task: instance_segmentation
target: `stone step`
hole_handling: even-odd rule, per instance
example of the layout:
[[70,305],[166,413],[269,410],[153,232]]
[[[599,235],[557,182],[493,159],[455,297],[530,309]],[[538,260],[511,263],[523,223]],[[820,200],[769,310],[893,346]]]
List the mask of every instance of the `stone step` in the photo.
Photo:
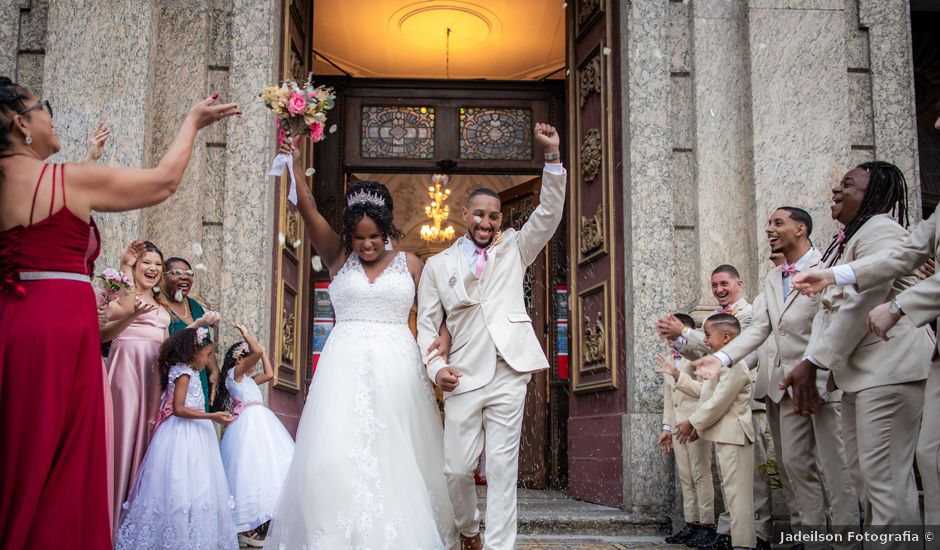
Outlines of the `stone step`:
[[[670,533],[671,524],[668,517],[648,514],[630,513],[619,509],[570,499],[564,491],[541,491],[520,489],[518,496],[518,532],[522,535],[564,535],[597,536],[663,536]],[[479,492],[481,506],[485,501],[485,490]]]

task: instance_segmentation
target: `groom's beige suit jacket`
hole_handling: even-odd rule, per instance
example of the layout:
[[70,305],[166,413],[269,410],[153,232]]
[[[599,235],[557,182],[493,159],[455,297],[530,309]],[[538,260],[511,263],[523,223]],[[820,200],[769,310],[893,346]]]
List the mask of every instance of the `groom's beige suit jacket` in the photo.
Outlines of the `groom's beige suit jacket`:
[[446,250],[428,259],[419,282],[418,297],[418,342],[423,355],[436,337],[444,316],[452,341],[447,362],[437,359],[427,365],[427,373],[433,383],[440,368],[450,366],[463,374],[454,392],[445,392],[444,398],[483,387],[495,376],[497,354],[513,369],[519,372],[530,372],[545,369],[549,366],[525,306],[523,285],[526,269],[538,256],[557,229],[564,211],[566,173],[556,174],[547,171],[543,172],[539,204],[520,230],[505,229],[498,243],[490,248],[484,272],[479,280],[470,271],[468,259],[461,247],[462,237]]

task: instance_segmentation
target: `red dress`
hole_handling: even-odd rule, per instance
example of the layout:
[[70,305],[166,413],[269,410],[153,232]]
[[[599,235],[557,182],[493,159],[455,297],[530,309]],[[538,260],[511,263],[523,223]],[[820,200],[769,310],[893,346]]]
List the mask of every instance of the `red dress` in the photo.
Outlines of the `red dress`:
[[[105,421],[100,340],[94,292],[89,282],[57,278],[26,280],[25,272],[60,272],[68,274],[89,275],[100,248],[100,238],[94,223],[87,223],[68,210],[65,200],[64,167],[51,164],[53,192],[63,192],[63,207],[40,222],[15,227],[0,233],[0,539],[5,548],[77,548],[101,550],[111,549]],[[42,173],[36,188],[43,184]]]

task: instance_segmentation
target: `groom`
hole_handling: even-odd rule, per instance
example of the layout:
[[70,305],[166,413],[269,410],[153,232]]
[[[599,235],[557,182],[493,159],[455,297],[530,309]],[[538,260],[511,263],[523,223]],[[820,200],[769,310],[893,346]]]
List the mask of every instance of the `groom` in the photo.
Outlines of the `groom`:
[[544,147],[545,162],[539,205],[519,231],[512,229],[501,231],[502,216],[499,195],[490,189],[480,188],[471,193],[462,212],[468,233],[443,252],[429,259],[420,279],[418,294],[418,341],[423,351],[430,347],[444,318],[452,337],[448,362],[431,354],[426,358],[428,377],[444,390],[445,427],[444,432],[445,474],[464,550],[483,549],[473,470],[485,445],[487,472],[487,550],[512,550],[516,538],[518,454],[526,389],[532,373],[549,367],[525,307],[523,285],[526,268],[534,261],[557,229],[563,214],[566,173],[560,162],[559,137],[553,126],[536,123],[533,139]]

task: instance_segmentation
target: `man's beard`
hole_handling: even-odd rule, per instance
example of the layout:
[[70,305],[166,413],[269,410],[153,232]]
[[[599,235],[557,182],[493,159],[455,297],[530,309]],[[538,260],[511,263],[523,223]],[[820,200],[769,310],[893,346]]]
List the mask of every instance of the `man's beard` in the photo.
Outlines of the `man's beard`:
[[178,303],[182,302],[182,301],[184,297],[183,291],[179,289],[178,288],[173,296],[173,300]]

